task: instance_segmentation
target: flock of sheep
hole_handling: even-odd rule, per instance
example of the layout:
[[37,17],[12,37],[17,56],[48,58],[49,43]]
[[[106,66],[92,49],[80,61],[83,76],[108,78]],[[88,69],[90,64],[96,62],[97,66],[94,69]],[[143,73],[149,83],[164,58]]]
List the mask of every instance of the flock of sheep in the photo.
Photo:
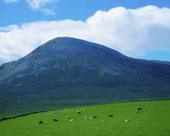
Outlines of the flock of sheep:
[[[97,116],[90,116],[89,118],[86,116],[84,116],[84,118],[85,120],[90,119],[90,120],[93,119],[97,119]],[[68,121],[72,122],[75,120],[69,116],[68,117],[67,115],[66,120],[70,120]],[[137,110],[135,112],[138,114],[141,109],[142,111],[142,108],[137,108]],[[126,119],[125,122],[130,122],[131,120],[130,119]],[[51,120],[54,122],[58,122],[58,120],[56,119]],[[76,113],[80,115],[82,113],[80,111],[76,111],[78,112]],[[110,114],[107,116],[111,118],[114,116]],[[39,120],[39,124],[43,124],[43,123],[42,119],[40,122]],[[101,120],[102,123],[104,123],[104,120]]]

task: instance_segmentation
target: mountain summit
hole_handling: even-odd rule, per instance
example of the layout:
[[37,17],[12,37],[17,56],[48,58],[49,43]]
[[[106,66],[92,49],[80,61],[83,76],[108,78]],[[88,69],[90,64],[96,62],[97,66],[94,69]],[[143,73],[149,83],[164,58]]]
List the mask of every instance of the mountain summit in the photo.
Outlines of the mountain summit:
[[26,56],[16,61],[0,65],[0,95],[2,99],[0,101],[0,111],[6,113],[12,110],[8,109],[19,109],[23,112],[32,110],[35,111],[60,108],[85,104],[92,104],[132,100],[155,99],[161,99],[170,98],[170,64],[168,63],[157,61],[149,61],[130,58],[116,51],[101,45],[78,39],[66,37],[60,37],[49,41],[42,45]]

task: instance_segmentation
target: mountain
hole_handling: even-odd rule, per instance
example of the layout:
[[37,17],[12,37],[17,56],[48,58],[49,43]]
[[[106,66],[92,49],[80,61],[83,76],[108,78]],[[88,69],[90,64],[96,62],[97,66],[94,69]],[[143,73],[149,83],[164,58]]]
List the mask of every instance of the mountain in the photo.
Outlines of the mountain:
[[42,45],[26,56],[16,61],[0,65],[0,114],[26,112],[60,108],[81,105],[87,105],[122,101],[154,99],[170,99],[170,62],[153,61],[149,61],[131,58],[128,57],[116,51],[101,45],[78,39],[66,37],[60,37],[49,41]]

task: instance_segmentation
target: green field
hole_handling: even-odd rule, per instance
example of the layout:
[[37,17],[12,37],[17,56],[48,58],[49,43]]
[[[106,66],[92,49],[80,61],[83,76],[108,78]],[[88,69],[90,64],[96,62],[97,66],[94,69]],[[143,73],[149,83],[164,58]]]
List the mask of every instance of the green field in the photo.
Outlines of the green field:
[[[2,121],[0,123],[0,136],[170,136],[170,100],[165,100],[161,101],[154,101],[136,102],[118,103],[101,105],[76,108],[45,112],[30,115],[13,119]],[[89,119],[85,120],[84,117],[86,116],[88,117],[93,116],[97,116],[97,119]],[[66,116],[69,116],[74,119],[72,122],[66,119]],[[143,108],[139,113],[134,112],[140,107]],[[52,121],[54,118],[59,120],[57,123]],[[39,124],[39,120],[43,120],[43,124]],[[108,117],[109,113],[113,115],[113,117]],[[80,111],[81,113],[80,115],[75,112]],[[130,122],[124,122],[129,118]],[[104,120],[104,122],[101,121]]]

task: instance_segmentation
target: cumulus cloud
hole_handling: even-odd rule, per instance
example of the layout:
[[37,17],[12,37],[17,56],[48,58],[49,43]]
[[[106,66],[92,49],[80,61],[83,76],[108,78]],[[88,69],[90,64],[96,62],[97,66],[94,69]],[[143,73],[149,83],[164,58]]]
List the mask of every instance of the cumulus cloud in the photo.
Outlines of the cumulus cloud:
[[85,21],[64,20],[56,21],[51,21],[35,22],[24,24],[20,26],[15,25],[11,26],[4,27],[0,27],[0,62],[5,62],[14,60],[19,58],[27,54],[34,49],[45,42],[53,38],[61,36],[69,36],[79,38],[98,43],[103,44],[108,47],[117,50],[126,55],[133,57],[137,57],[143,55],[148,51],[159,50],[170,50],[170,8],[159,8],[155,6],[147,6],[142,8],[134,9],[126,9],[122,7],[113,8],[108,11],[98,11],[90,17]]

